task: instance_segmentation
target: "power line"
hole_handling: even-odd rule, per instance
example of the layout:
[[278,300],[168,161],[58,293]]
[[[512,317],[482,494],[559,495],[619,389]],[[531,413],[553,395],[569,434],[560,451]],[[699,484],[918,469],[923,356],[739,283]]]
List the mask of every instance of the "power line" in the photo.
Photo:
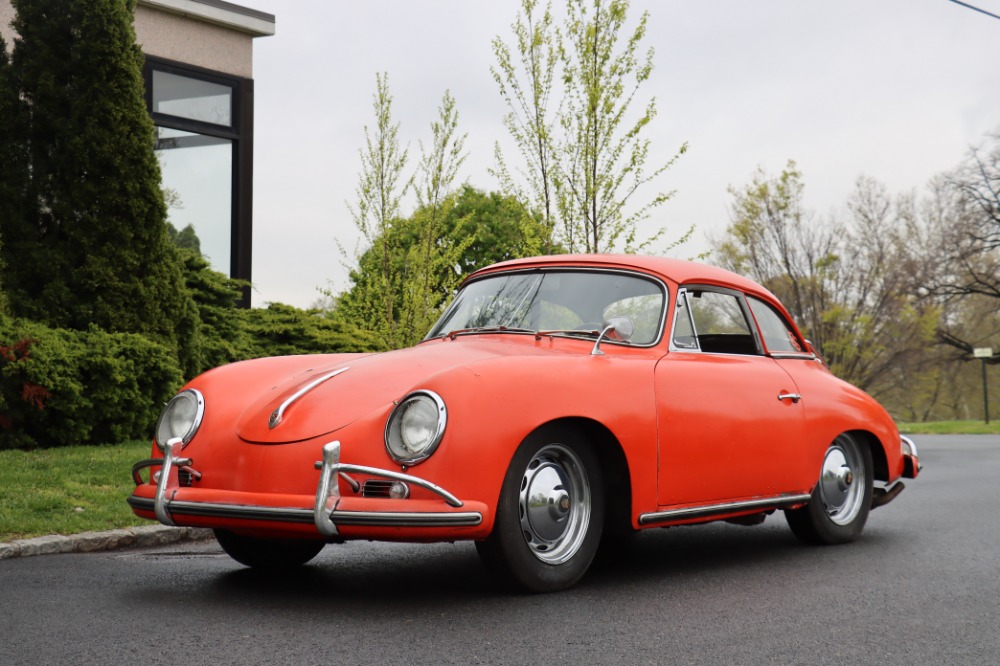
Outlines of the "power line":
[[984,14],[991,17],[995,18],[1000,19],[1000,15],[995,14],[980,8],[959,0],[950,0],[951,2]]

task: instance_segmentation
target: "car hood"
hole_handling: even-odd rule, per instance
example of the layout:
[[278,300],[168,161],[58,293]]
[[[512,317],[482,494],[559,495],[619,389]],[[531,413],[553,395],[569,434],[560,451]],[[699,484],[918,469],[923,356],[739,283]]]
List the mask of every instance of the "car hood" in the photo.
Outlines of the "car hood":
[[[331,433],[378,409],[386,407],[437,374],[499,356],[547,353],[527,345],[496,341],[466,339],[456,341],[442,340],[429,341],[412,348],[345,360],[332,356],[310,368],[278,381],[275,386],[250,404],[237,423],[237,435],[247,442],[276,444],[301,441]],[[274,417],[280,411],[280,422],[273,426]]]

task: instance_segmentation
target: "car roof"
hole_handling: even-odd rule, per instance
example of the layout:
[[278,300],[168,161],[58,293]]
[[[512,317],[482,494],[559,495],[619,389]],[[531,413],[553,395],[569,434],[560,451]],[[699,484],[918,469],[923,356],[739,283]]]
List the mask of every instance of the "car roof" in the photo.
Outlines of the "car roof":
[[654,274],[676,284],[700,284],[730,286],[745,291],[767,295],[774,299],[773,294],[753,280],[721,268],[693,261],[650,256],[615,254],[568,254],[535,257],[505,261],[485,268],[472,274],[471,278],[501,270],[555,267],[577,267],[623,269],[635,269]]

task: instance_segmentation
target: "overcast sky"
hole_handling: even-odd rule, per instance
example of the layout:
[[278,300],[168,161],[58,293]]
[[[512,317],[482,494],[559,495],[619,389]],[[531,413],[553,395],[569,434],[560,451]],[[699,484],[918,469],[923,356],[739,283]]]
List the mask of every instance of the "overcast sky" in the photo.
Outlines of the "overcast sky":
[[[957,165],[969,148],[1000,127],[1000,20],[944,0],[632,0],[631,19],[650,12],[646,44],[655,48],[655,71],[639,96],[656,98],[659,114],[647,133],[654,144],[650,164],[668,160],[685,140],[690,148],[658,185],[677,194],[646,223],[650,229],[666,226],[675,236],[694,223],[695,239],[670,254],[687,258],[706,250],[708,235],[720,233],[729,221],[727,187],[747,184],[758,166],[775,175],[793,158],[804,175],[806,203],[821,220],[844,205],[859,175],[875,176],[894,194],[923,189],[930,178]],[[514,0],[234,0],[276,16],[276,35],[255,40],[254,67],[256,102],[254,202],[253,305],[276,301],[306,308],[320,296],[318,288],[344,289],[348,283],[337,241],[353,252],[358,238],[345,202],[355,199],[364,126],[371,125],[376,72],[388,72],[395,118],[414,167],[445,90],[455,96],[469,156],[459,179],[485,191],[498,188],[487,169],[491,166],[494,140],[506,138],[501,119],[506,110],[490,72],[494,36],[509,41],[520,3]],[[1000,0],[970,0],[971,4],[1000,15]]]

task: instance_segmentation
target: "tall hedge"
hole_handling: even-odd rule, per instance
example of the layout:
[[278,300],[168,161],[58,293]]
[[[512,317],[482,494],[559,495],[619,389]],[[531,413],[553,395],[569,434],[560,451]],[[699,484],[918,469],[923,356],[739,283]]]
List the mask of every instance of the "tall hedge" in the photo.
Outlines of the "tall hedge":
[[183,283],[178,257],[169,241],[159,168],[153,149],[154,128],[144,102],[141,72],[143,57],[135,39],[133,24],[134,0],[13,0],[16,33],[9,67],[5,66],[0,99],[16,100],[8,121],[17,131],[0,138],[0,152],[19,161],[11,166],[13,185],[0,192],[4,243],[0,255],[5,260],[4,281],[13,314],[61,328],[89,330],[92,325],[107,331],[142,333],[174,349],[185,339],[178,330],[192,327],[195,314]]

